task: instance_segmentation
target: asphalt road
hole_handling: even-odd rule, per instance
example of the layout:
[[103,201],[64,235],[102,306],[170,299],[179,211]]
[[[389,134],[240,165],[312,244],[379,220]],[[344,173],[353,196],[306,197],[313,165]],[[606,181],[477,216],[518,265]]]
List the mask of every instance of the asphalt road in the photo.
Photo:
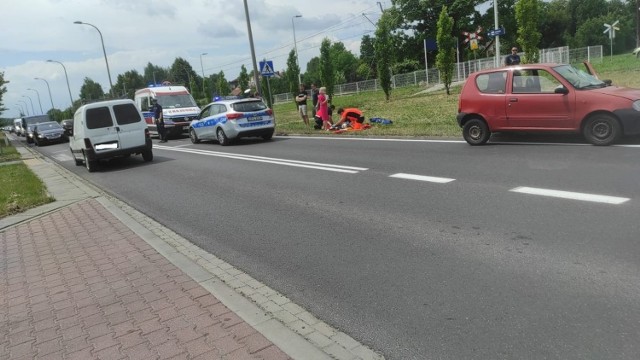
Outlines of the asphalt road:
[[472,148],[463,142],[372,140],[278,137],[269,142],[247,140],[228,148],[212,143],[191,144],[187,138],[154,145],[154,161],[146,164],[138,156],[102,164],[99,172],[91,173],[73,164],[66,143],[44,147],[40,150],[83,177],[280,292],[320,318],[392,359],[637,359],[640,352],[640,191],[640,148],[635,144],[599,148],[574,141],[567,143],[530,142],[525,139]]

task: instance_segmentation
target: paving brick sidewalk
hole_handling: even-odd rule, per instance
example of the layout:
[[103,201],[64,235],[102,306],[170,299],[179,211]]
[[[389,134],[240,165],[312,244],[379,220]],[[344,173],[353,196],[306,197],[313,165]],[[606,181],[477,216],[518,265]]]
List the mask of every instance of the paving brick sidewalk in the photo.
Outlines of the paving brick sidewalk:
[[94,199],[87,199],[0,232],[0,359],[259,359],[288,359],[288,356],[221,303],[211,294],[162,256]]

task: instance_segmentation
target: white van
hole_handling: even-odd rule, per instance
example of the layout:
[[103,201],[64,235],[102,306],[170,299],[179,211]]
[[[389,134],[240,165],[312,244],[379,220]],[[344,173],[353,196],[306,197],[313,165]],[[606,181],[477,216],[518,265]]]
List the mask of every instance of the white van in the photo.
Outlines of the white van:
[[95,171],[99,160],[132,155],[133,154],[141,154],[145,162],[153,160],[152,144],[146,124],[140,112],[132,100],[127,99],[123,100],[114,100],[97,102],[81,106],[74,114],[73,133],[69,140],[72,156],[79,167],[84,163],[90,173]]
[[142,113],[149,128],[151,135],[158,136],[157,127],[153,120],[153,114],[151,111],[152,99],[156,99],[163,109],[163,114],[164,122],[168,137],[175,137],[179,135],[188,135],[190,122],[199,114],[200,110],[195,101],[187,89],[183,86],[175,86],[168,84],[158,86],[152,86],[135,91],[134,100],[137,107]]
[[13,132],[18,136],[22,136],[22,119],[20,118],[16,119],[14,119]]

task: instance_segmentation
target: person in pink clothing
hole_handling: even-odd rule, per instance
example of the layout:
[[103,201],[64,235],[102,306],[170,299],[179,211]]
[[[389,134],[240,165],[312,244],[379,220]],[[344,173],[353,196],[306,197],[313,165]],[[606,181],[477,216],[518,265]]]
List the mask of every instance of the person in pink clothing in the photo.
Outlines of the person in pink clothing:
[[326,87],[322,87],[319,89],[318,102],[318,107],[317,116],[321,118],[323,122],[323,129],[328,130],[330,129],[332,125],[328,112],[328,105],[329,99],[326,93]]

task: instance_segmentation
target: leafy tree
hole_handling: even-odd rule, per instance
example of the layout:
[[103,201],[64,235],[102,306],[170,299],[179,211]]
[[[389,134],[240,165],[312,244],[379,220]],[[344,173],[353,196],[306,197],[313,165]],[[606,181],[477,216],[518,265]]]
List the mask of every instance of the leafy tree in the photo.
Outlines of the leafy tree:
[[84,82],[80,90],[80,97],[84,103],[95,101],[104,98],[104,92],[100,84],[85,76]]
[[360,51],[360,63],[358,66],[358,71],[359,75],[362,71],[360,70],[363,65],[367,67],[368,71],[365,76],[359,77],[362,79],[369,79],[372,75],[376,73],[376,64],[374,43],[374,39],[368,35],[364,35],[361,40]]
[[249,84],[250,78],[247,69],[244,64],[241,67],[241,69],[238,80],[239,85],[242,90],[245,90],[249,88]]
[[313,57],[307,64],[306,68],[306,72],[304,75],[305,83],[309,84],[314,83],[319,86],[323,83],[321,82],[320,69],[320,57]]
[[215,90],[218,95],[224,96],[229,94],[230,93],[229,84],[225,77],[224,72],[220,71],[217,76],[216,87],[215,85]]
[[519,0],[516,4],[516,17],[518,25],[518,42],[521,46],[525,54],[521,63],[534,63],[538,61],[539,55],[539,50],[538,46],[540,41],[541,35],[538,29],[538,0]]
[[289,85],[288,88],[288,92],[292,94],[297,94],[298,85],[298,76],[300,73],[300,69],[297,64],[297,60],[296,55],[294,50],[292,48],[287,59],[286,79]]
[[3,97],[3,93],[4,95],[7,91],[5,84],[6,83],[4,79],[4,72],[0,72],[0,114],[8,109],[4,107],[2,99]]
[[450,86],[452,81],[455,59],[455,38],[451,36],[451,34],[453,23],[453,18],[448,15],[447,8],[448,7],[444,6],[443,7],[438,20],[437,42],[439,51],[436,57],[436,65],[440,72],[440,78],[445,87],[448,96],[450,93]]
[[374,47],[375,51],[375,57],[377,65],[378,80],[385,94],[386,101],[390,100],[391,86],[391,74],[390,69],[392,61],[392,57],[393,49],[390,36],[391,28],[391,20],[389,11],[384,11],[377,24],[375,35]]
[[133,99],[136,90],[143,88],[146,86],[142,76],[135,70],[131,70],[117,76],[117,81],[114,85],[114,92],[120,97]]
[[200,79],[197,74],[193,69],[189,62],[182,58],[179,57],[174,60],[174,62],[171,67],[170,72],[170,81],[174,84],[185,84],[185,85],[191,93],[197,92],[197,88],[201,88],[201,84],[196,84],[196,79]]
[[[331,60],[336,73],[335,79],[338,84],[345,82],[353,82],[357,80],[357,76],[356,72],[358,64],[358,60],[356,56],[348,50],[342,42],[336,42],[331,45],[330,51],[331,53]],[[339,78],[341,82],[337,82]]]
[[333,96],[334,92],[334,85],[335,77],[333,63],[331,57],[331,41],[327,38],[323,38],[320,49],[320,75],[322,86],[326,87],[327,94],[331,100]]
[[543,34],[540,44],[540,48],[552,48],[566,45],[566,38],[568,34],[566,24],[568,24],[571,19],[567,10],[567,0],[554,0],[550,2],[543,2],[539,4],[539,29],[541,34]]
[[150,61],[144,69],[143,74],[143,80],[146,84],[150,84],[154,83],[159,84],[166,80],[169,80],[169,70],[152,64],[151,65]]

